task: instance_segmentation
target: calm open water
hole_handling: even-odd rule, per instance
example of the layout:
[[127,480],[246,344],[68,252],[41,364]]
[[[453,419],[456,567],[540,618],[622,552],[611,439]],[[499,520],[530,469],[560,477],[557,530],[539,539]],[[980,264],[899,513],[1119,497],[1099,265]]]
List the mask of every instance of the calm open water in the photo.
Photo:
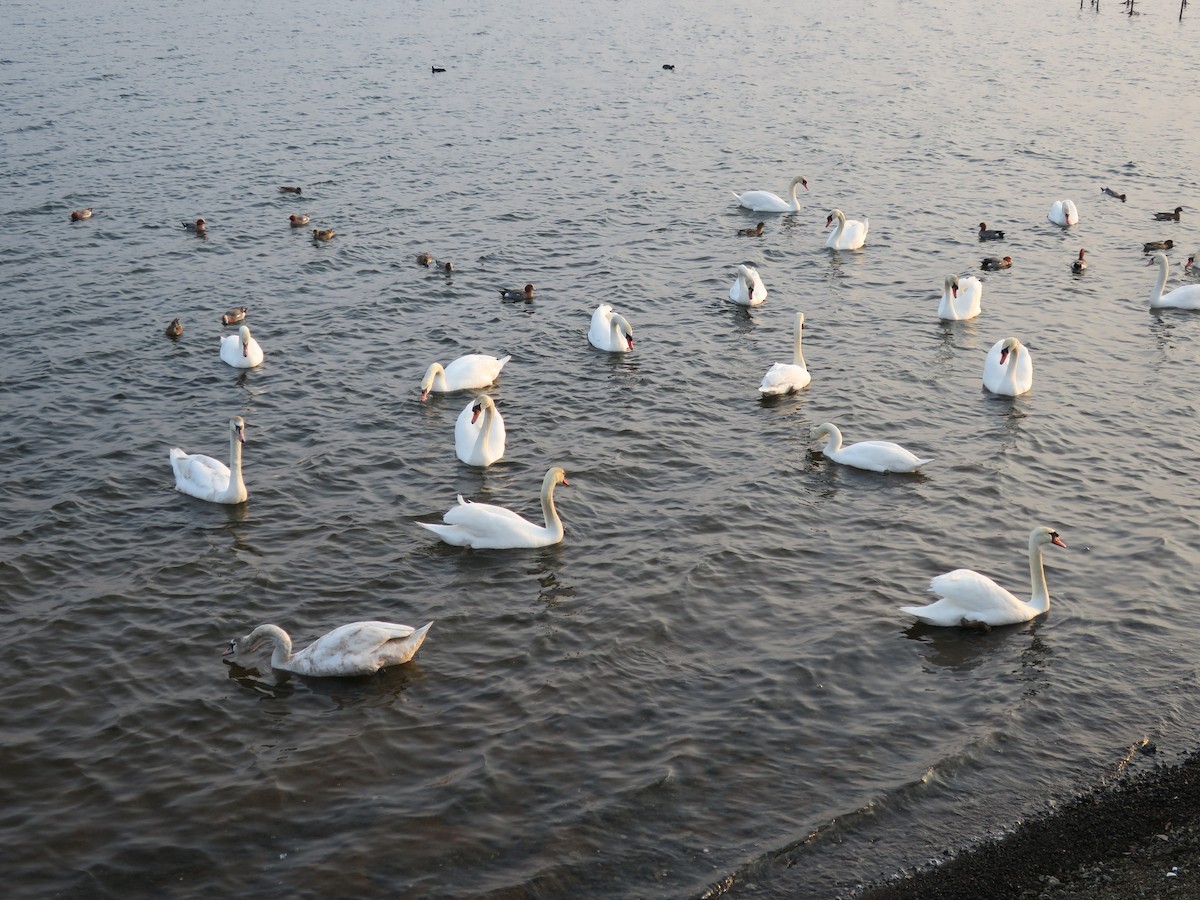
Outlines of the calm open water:
[[[982,838],[1120,771],[1134,743],[1153,739],[1165,760],[1198,744],[1199,313],[1149,313],[1142,242],[1172,237],[1173,283],[1200,242],[1195,86],[1200,13],[1146,0],[1130,18],[1119,4],[902,2],[801,3],[311,3],[15,3],[0,39],[0,266],[6,315],[0,378],[0,622],[0,832],[6,897],[163,897],[832,897]],[[227,640],[269,620],[304,642],[341,623],[373,617],[434,626],[414,662],[365,679],[309,680],[220,659]],[[1070,549],[1046,549],[1052,608],[1044,620],[982,636],[917,627],[896,607],[923,601],[930,576],[968,565],[1027,595],[1026,534],[1035,523],[1057,527]],[[573,484],[557,492],[566,541],[543,551],[475,552],[440,545],[415,522],[436,520],[459,492],[536,515],[541,475],[561,463]],[[452,450],[461,393],[417,401],[424,367],[470,351],[514,356],[492,393],[510,429],[507,458],[486,472],[461,466]],[[208,505],[174,491],[168,447],[225,456],[228,417],[246,416],[245,506]],[[838,468],[811,451],[810,425],[835,420],[850,439],[887,438],[937,460],[921,475],[888,477]],[[980,392],[985,350],[1012,333],[1034,354],[1034,392],[1012,402]],[[965,324],[935,319],[943,278],[994,254],[1014,257],[1012,270],[984,275],[983,316]],[[755,387],[771,362],[788,359],[794,311],[804,310],[811,386],[798,396],[763,404]],[[219,313],[244,304],[267,363],[245,374],[218,360]],[[588,316],[606,301],[634,323],[636,351],[614,358],[587,346]],[[765,217],[737,209],[729,190],[783,190],[794,174],[809,178],[800,214]],[[872,225],[863,251],[827,252],[822,225],[833,206]],[[771,298],[749,313],[725,301],[738,262],[758,265]],[[1074,198],[1083,222],[1065,233],[1045,220],[1052,200]],[[286,225],[292,211],[339,232],[328,245]],[[535,304],[502,304],[495,288],[537,284]],[[414,264],[423,249],[457,266],[451,278]],[[1009,232],[1003,244],[978,244],[979,221]],[[204,240],[178,226],[201,215],[212,229]],[[1092,264],[1083,278],[1069,272],[1081,245]],[[177,315],[187,330],[174,344],[161,331]],[[87,205],[96,217],[71,225],[67,212]],[[734,237],[765,218],[764,238]],[[1181,223],[1150,221],[1181,204]]]

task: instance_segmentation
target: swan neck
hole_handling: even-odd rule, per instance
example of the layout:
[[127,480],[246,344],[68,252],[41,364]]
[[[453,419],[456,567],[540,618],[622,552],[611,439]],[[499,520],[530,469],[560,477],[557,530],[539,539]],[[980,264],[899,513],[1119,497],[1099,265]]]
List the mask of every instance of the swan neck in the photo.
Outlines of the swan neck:
[[553,473],[548,473],[543,485],[541,495],[542,510],[546,529],[556,541],[562,539],[564,532],[562,523],[554,503],[553,494],[556,483]]
[[1168,265],[1164,257],[1156,259],[1159,270],[1155,285],[1151,293],[1150,302],[1152,305],[1160,299],[1167,282],[1168,276]]
[[232,428],[230,438],[230,471],[229,492],[231,496],[239,496],[245,492],[242,471],[242,442],[239,438],[238,429]]
[[256,639],[261,638],[272,642],[273,646],[271,664],[274,668],[285,670],[289,668],[292,661],[292,643],[290,637],[283,629],[273,625],[261,625],[254,629],[248,637],[248,641],[252,646]]
[[484,404],[482,421],[480,431],[476,443],[476,451],[480,453],[486,453],[486,449],[491,430],[495,412],[495,408],[492,403]]
[[1031,596],[1030,605],[1044,613],[1049,607],[1049,601],[1048,588],[1045,576],[1043,560],[1043,549],[1041,544],[1037,543],[1036,538],[1031,537],[1029,547],[1029,559],[1031,583]]
[[806,364],[804,358],[802,350],[802,341],[803,319],[798,316],[795,323],[794,344],[794,364],[802,368],[806,368]]
[[830,424],[826,426],[826,435],[827,433],[826,445],[823,452],[826,456],[831,456],[841,450],[842,446],[842,435],[839,428],[834,425]]

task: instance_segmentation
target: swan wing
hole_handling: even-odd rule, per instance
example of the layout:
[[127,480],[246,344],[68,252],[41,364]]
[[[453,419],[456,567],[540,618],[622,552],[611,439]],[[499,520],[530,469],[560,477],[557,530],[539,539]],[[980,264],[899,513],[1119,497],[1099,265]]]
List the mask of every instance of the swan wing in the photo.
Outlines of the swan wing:
[[[302,674],[332,676],[347,676],[373,673],[383,666],[405,661],[415,653],[415,646],[404,659],[399,659],[403,654],[398,646],[412,637],[416,631],[413,627],[394,623],[366,621],[341,626],[321,637],[293,657],[289,668]],[[425,625],[422,632],[429,628]]]
[[794,211],[790,203],[772,192],[760,190],[746,191],[740,195],[733,193],[738,200],[740,206],[756,212],[785,212]]
[[1200,285],[1196,284],[1182,285],[1163,295],[1152,305],[1156,307],[1166,307],[1184,309],[1200,309]]
[[837,462],[859,468],[883,473],[894,472],[898,473],[911,472],[922,465],[933,460],[921,459],[900,445],[885,441],[862,441],[842,448],[829,455]]
[[931,579],[929,589],[957,608],[963,610],[966,617],[993,625],[1008,624],[1025,621],[1033,617],[1029,606],[987,576],[972,570],[958,569]]
[[778,395],[796,392],[807,386],[811,381],[811,376],[806,368],[795,364],[775,363],[765,374],[759,387],[761,393],[768,396]]
[[505,364],[510,360],[511,356],[499,358],[484,354],[468,354],[456,359],[444,367],[444,376],[448,392],[453,391],[487,387],[495,381]]
[[203,499],[209,500],[225,492],[229,485],[231,474],[230,469],[223,462],[201,454],[187,454],[178,448],[173,448],[170,452],[172,468],[176,478],[176,490]]

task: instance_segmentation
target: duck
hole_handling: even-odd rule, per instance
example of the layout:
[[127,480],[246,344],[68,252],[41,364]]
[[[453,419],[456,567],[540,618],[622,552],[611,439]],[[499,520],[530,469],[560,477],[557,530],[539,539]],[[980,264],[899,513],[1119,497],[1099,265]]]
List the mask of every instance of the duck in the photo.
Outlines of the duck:
[[227,504],[241,504],[249,496],[242,477],[242,446],[245,440],[245,423],[241,416],[229,419],[230,459],[229,466],[214,458],[199,454],[188,454],[178,448],[172,448],[168,453],[176,481],[176,490],[205,501]]
[[182,226],[185,230],[192,231],[198,234],[206,233],[207,229],[206,223],[203,218],[199,218],[193,222],[182,222]]
[[420,386],[420,398],[423,402],[430,392],[446,393],[462,390],[481,389],[489,386],[498,378],[503,367],[511,358],[511,354],[500,358],[484,354],[467,354],[456,359],[444,367],[438,361],[430,364]]
[[431,66],[431,70],[432,74],[437,74],[446,72],[446,69],[443,67]]
[[221,321],[223,325],[231,325],[239,323],[245,320],[248,312],[248,308],[244,306],[239,308],[233,308],[224,313],[221,317]]
[[810,440],[827,439],[822,452],[824,456],[838,463],[856,468],[882,473],[910,473],[934,460],[920,458],[902,446],[892,442],[872,440],[859,442],[843,447],[841,430],[834,423],[824,423],[810,428]]
[[428,267],[434,263],[434,257],[429,252],[421,252],[416,255],[416,261],[418,265]]
[[739,229],[737,233],[740,236],[762,236],[764,232],[765,222],[760,221],[755,228]]
[[1031,356],[1027,348],[1016,338],[1009,337],[996,342],[989,351],[985,360],[983,383],[985,388],[995,394],[1014,397],[1031,391],[1033,380],[1033,368]]
[[1174,248],[1174,241],[1168,238],[1167,240],[1146,242],[1143,246],[1143,253],[1146,254],[1159,250],[1166,250]]
[[1106,186],[1101,188],[1101,192],[1106,195],[1116,198],[1126,203],[1126,194],[1117,192],[1114,190]]
[[282,628],[273,624],[259,625],[244,637],[232,639],[223,654],[226,658],[255,651],[265,643],[272,643],[271,668],[311,677],[349,677],[371,675],[384,668],[402,664],[411,660],[425,639],[433,621],[419,628],[381,621],[360,621],[341,626],[320,637],[293,655],[291,638]]
[[1159,273],[1149,299],[1149,305],[1151,309],[1166,308],[1173,308],[1193,310],[1200,309],[1200,284],[1192,283],[1181,285],[1164,295],[1163,291],[1167,282],[1169,265],[1168,259],[1164,253],[1158,252],[1148,261],[1147,265],[1158,264]]
[[987,228],[986,222],[979,223],[979,240],[983,241],[990,240],[998,240],[1005,238],[1005,231]]
[[173,339],[180,337],[183,333],[183,328],[180,319],[176,318],[171,321],[171,323],[165,327],[165,335]]
[[864,218],[862,222],[855,220],[847,220],[842,210],[834,209],[827,218],[825,227],[828,228],[836,219],[838,223],[835,229],[828,237],[825,244],[827,248],[842,250],[860,249],[865,243],[869,228],[869,222]]
[[298,186],[281,186],[278,190],[282,193],[286,193],[299,195],[302,194],[302,188]]
[[488,467],[503,457],[506,443],[506,432],[504,422],[491,397],[485,394],[469,401],[458,417],[455,427],[455,448],[457,457],[465,464],[483,468]]
[[774,363],[764,376],[758,389],[763,397],[784,395],[797,392],[810,384],[811,376],[807,369],[802,350],[802,333],[804,326],[804,312],[797,312],[794,317],[793,363]]
[[790,183],[789,188],[791,200],[790,202],[769,191],[757,190],[748,191],[739,195],[735,192],[731,192],[738,202],[740,206],[755,212],[792,213],[799,211],[800,205],[797,196],[797,190],[801,185],[808,191],[808,184],[805,178],[797,175]]
[[1173,212],[1157,212],[1153,214],[1153,219],[1160,221],[1180,221],[1182,209],[1182,207],[1177,206]]
[[1079,218],[1074,202],[1068,199],[1054,202],[1051,206],[1048,215],[1049,221],[1061,227],[1067,227],[1078,224]]
[[421,526],[433,532],[445,543],[477,549],[511,549],[549,546],[563,541],[564,529],[554,503],[553,494],[556,484],[571,485],[562,467],[554,466],[547,471],[542,482],[541,503],[545,525],[534,524],[508,509],[490,504],[470,502],[458,495],[458,505],[451,508],[443,517],[444,524],[419,522]]
[[662,64],[662,69],[669,71],[675,71],[675,64]]
[[336,231],[332,228],[325,229],[313,228],[312,233],[313,239],[319,241],[328,241],[334,238]]
[[454,272],[454,267],[451,261],[444,261],[438,260],[436,263],[436,267],[440,270],[448,274]]
[[289,219],[291,227],[296,228],[304,227],[310,223],[311,219],[311,214],[290,214]]
[[1081,248],[1077,259],[1072,264],[1072,271],[1076,273],[1082,273],[1087,269],[1088,264],[1085,258],[1086,249]]
[[937,314],[939,319],[949,321],[967,320],[978,316],[981,311],[982,284],[976,276],[959,276],[950,274],[945,277],[943,293],[940,300]]
[[498,289],[503,300],[510,301],[532,301],[534,298],[534,285],[528,282],[521,290],[511,289]]
[[221,359],[229,365],[235,368],[253,368],[262,364],[264,360],[264,354],[259,344],[251,335],[249,327],[243,324],[239,328],[237,333],[227,335],[221,339],[220,348]]
[[1002,258],[996,257],[988,257],[983,259],[981,263],[981,269],[986,270],[998,270],[1011,268],[1012,263],[1012,259],[1009,255]]
[[69,216],[70,221],[79,221],[89,219],[93,216],[93,210],[91,207],[72,211]]
[[749,307],[760,305],[766,301],[768,293],[757,271],[754,267],[742,264],[737,267],[737,276],[729,292],[729,300],[736,304]]
[[1043,546],[1050,544],[1067,549],[1058,532],[1050,527],[1038,526],[1030,531],[1028,543],[1029,564],[1031,580],[1031,597],[1028,602],[1022,601],[988,577],[972,570],[958,569],[936,577],[929,582],[929,590],[940,598],[929,605],[900,607],[900,611],[914,616],[921,622],[932,626],[986,628],[1023,623],[1047,612],[1050,603],[1043,563]]
[[589,343],[598,349],[609,352],[624,353],[632,351],[634,347],[633,332],[632,327],[624,316],[615,312],[610,304],[600,304],[592,314],[588,335]]

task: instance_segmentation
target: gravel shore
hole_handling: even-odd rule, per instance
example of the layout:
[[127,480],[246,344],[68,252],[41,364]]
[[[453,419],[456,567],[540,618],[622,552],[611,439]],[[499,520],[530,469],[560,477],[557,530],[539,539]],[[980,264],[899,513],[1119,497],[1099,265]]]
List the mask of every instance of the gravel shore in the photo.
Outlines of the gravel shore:
[[1095,790],[1046,815],[1023,823],[1014,833],[961,854],[936,867],[915,871],[889,884],[870,886],[859,895],[860,900],[1003,900],[1055,900],[1072,897],[1094,900],[1140,900],[1144,898],[1200,898],[1200,754],[1197,750],[1178,765],[1164,765]]

